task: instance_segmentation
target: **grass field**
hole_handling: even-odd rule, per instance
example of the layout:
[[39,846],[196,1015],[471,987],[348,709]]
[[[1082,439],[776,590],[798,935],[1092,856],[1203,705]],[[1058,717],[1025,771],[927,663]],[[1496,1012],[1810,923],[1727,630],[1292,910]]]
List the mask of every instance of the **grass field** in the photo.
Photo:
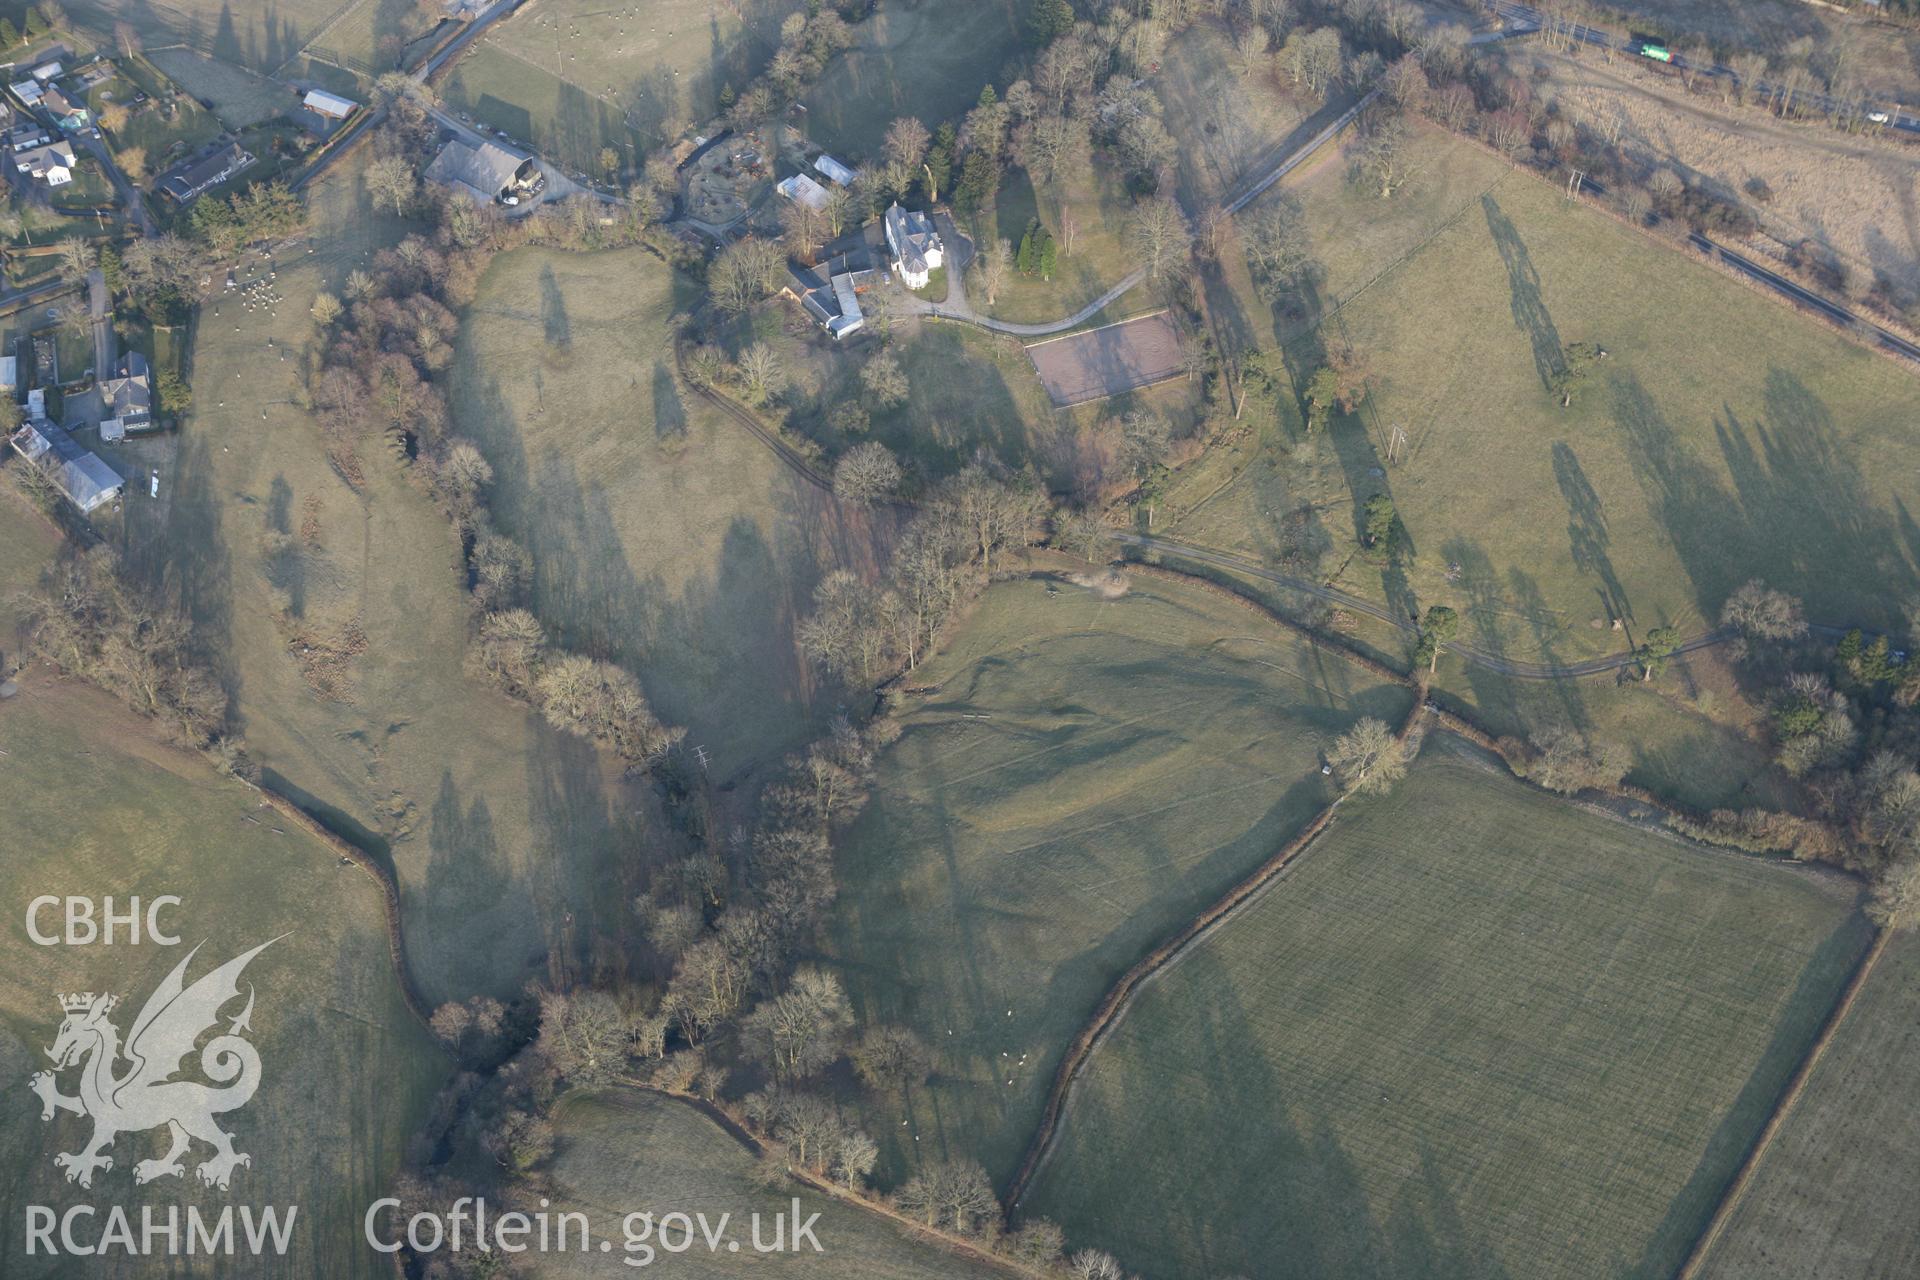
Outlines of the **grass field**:
[[395,65],[400,48],[432,30],[445,15],[444,7],[426,0],[356,0],[329,20],[325,26],[315,28],[310,34],[304,51],[314,55],[338,59],[354,69],[369,68],[374,75]]
[[[90,689],[35,673],[0,712],[0,796],[7,812],[6,855],[0,873],[17,916],[0,945],[0,1067],[18,1094],[0,1129],[5,1199],[13,1205],[129,1204],[194,1204],[216,1214],[223,1203],[300,1206],[288,1257],[248,1262],[248,1275],[370,1277],[390,1274],[384,1260],[360,1243],[359,1216],[395,1173],[405,1144],[450,1065],[403,1004],[389,957],[382,897],[374,881],[280,818],[243,785],[219,779],[205,760],[158,744],[151,729]],[[247,1106],[220,1117],[252,1164],[235,1172],[230,1193],[201,1189],[192,1168],[209,1153],[196,1145],[182,1183],[167,1179],[134,1191],[133,1164],[163,1152],[164,1133],[125,1133],[111,1147],[114,1169],[97,1174],[90,1192],[66,1183],[52,1156],[81,1149],[91,1125],[68,1114],[46,1123],[25,1088],[62,1018],[56,996],[75,991],[113,992],[123,1001],[113,1020],[125,1034],[149,994],[194,945],[206,944],[187,975],[190,981],[243,951],[285,934],[248,966],[243,981],[258,992],[251,1023],[263,1066],[259,1092]],[[183,945],[36,947],[23,929],[25,903],[42,894],[146,899],[174,893],[182,904],[160,917]],[[0,1267],[10,1278],[71,1275],[44,1257],[26,1258],[20,1216],[10,1213],[0,1231]],[[149,1268],[118,1261],[116,1276],[175,1274],[181,1263],[156,1260]],[[40,920],[58,932],[57,911]]]
[[835,709],[817,690],[792,635],[818,577],[839,563],[867,569],[884,557],[890,527],[883,519],[841,509],[826,495],[787,470],[765,446],[679,383],[674,373],[669,320],[684,287],[659,260],[637,250],[586,256],[526,249],[496,259],[464,321],[453,381],[455,418],[489,455],[498,477],[494,510],[504,529],[525,541],[536,560],[536,610],[567,643],[621,660],[638,674],[661,716],[690,729],[687,747],[705,746],[717,776],[729,779],[810,739]]
[[264,74],[273,72],[337,14],[344,12],[353,0],[312,0],[294,5],[273,0],[76,0],[68,9],[84,25],[100,32],[110,32],[116,22],[130,22],[142,43],[151,49],[177,44],[206,52],[225,62],[245,66]]
[[1912,1100],[1920,1083],[1920,939],[1909,933],[1893,940],[1765,1159],[1701,1274],[1709,1280],[1801,1280],[1806,1277],[1894,1277],[1920,1273],[1920,1225],[1905,1208],[1903,1190],[1920,1178],[1920,1149]]
[[440,87],[448,105],[510,134],[574,170],[598,172],[598,152],[612,145],[630,167],[638,150],[654,148],[718,113],[722,88],[743,89],[778,47],[781,21],[803,7],[797,0],[749,0],[718,5],[705,0],[655,0],[637,4],[603,3],[599,0],[544,2],[494,27],[453,67]]
[[1298,865],[1144,988],[1074,1091],[1061,1139],[1023,1207],[1062,1223],[1073,1238],[1111,1248],[1150,1279],[1206,1274],[1266,1277],[1663,1277],[1671,1274],[1868,940],[1852,883],[1697,848],[1574,807],[1509,779],[1452,738],[1437,738],[1393,795],[1347,809]]
[[[953,1255],[937,1245],[916,1240],[890,1222],[794,1183],[757,1185],[755,1158],[720,1126],[688,1104],[645,1091],[615,1090],[570,1093],[555,1105],[558,1151],[552,1167],[554,1211],[586,1212],[595,1237],[614,1241],[613,1253],[586,1258],[549,1255],[528,1272],[539,1277],[632,1275],[641,1254],[626,1255],[622,1218],[633,1211],[704,1213],[710,1226],[731,1214],[726,1232],[739,1246],[710,1252],[703,1240],[685,1254],[656,1254],[673,1272],[716,1277],[759,1276],[772,1266],[783,1276],[848,1278],[852,1280],[950,1280],[1001,1275],[997,1269]],[[759,1254],[752,1247],[753,1215],[759,1214],[763,1242],[772,1238],[775,1213],[791,1215],[794,1196],[799,1198],[801,1219],[818,1212],[819,1254],[803,1243],[796,1253]]]
[[1397,721],[1410,697],[1202,588],[1141,579],[1117,600],[1080,586],[1023,578],[993,587],[946,651],[912,678],[932,691],[906,704],[903,737],[882,763],[871,805],[846,836],[838,858],[841,896],[827,934],[864,1018],[909,1024],[932,1046],[939,1064],[930,1086],[873,1104],[870,1130],[883,1144],[885,1170],[898,1176],[920,1159],[962,1153],[982,1159],[998,1180],[1009,1176],[1033,1128],[1059,1054],[1115,976],[1284,843],[1332,794],[1318,770],[1321,747],[1364,713]]
[[[1323,332],[1353,342],[1376,384],[1360,414],[1312,441],[1288,431],[1246,460],[1245,477],[1221,491],[1217,469],[1176,494],[1174,535],[1259,552],[1275,545],[1278,521],[1298,505],[1313,506],[1339,562],[1354,545],[1360,505],[1375,492],[1390,492],[1409,535],[1413,565],[1400,577],[1350,561],[1341,584],[1408,606],[1445,602],[1462,609],[1471,643],[1518,657],[1581,657],[1622,647],[1609,627],[1611,609],[1634,635],[1661,624],[1703,630],[1732,590],[1754,574],[1805,598],[1810,615],[1825,622],[1885,627],[1894,621],[1894,600],[1915,578],[1920,538],[1907,514],[1920,494],[1920,468],[1895,442],[1920,403],[1913,375],[1728,279],[1517,172],[1481,181],[1469,163],[1433,185],[1447,200],[1417,193],[1399,209],[1366,198],[1326,164],[1301,189],[1318,243],[1351,237],[1366,248],[1325,254],[1327,305],[1342,304]],[[1565,343],[1599,342],[1609,353],[1570,409],[1559,409],[1541,375]],[[1289,349],[1301,377],[1317,362],[1320,335],[1305,335]],[[1385,457],[1395,426],[1408,436],[1405,460],[1388,470]]]
[[960,7],[935,0],[913,0],[906,4],[889,4],[855,28],[856,45],[837,57],[803,99],[810,138],[849,164],[862,164],[877,157],[884,134],[893,118],[917,116],[930,130],[973,107],[987,82],[1002,91],[1014,77],[1028,50],[1025,24],[1031,0],[976,0]]
[[[356,492],[327,464],[317,423],[294,403],[300,355],[315,335],[308,308],[319,289],[339,290],[346,274],[407,229],[369,209],[358,157],[338,165],[308,193],[316,225],[311,240],[276,261],[279,302],[270,312],[245,311],[231,294],[215,300],[198,315],[192,349],[196,409],[171,444],[178,454],[162,471],[161,498],[130,497],[128,558],[181,593],[232,692],[248,748],[278,785],[396,867],[413,965],[431,1002],[481,989],[505,996],[554,958],[565,975],[597,940],[618,946],[631,926],[624,888],[673,843],[654,823],[651,793],[578,739],[548,729],[535,713],[475,684],[463,671],[470,618],[459,547],[451,524],[375,445],[366,456],[366,488]],[[364,652],[344,664],[344,695],[322,700],[303,677],[298,646],[272,614],[278,603],[296,604],[296,628],[333,630],[355,620],[368,638]],[[311,512],[317,530],[289,560],[272,553],[277,537],[299,533]]]

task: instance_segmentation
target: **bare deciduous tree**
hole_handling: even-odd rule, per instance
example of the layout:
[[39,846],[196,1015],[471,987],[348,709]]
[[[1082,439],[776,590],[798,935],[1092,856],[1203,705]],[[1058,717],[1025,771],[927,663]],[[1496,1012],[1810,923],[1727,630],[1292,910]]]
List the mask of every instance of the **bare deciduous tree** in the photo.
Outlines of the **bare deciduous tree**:
[[862,504],[871,504],[891,497],[897,493],[903,477],[902,470],[891,452],[876,440],[854,446],[847,451],[836,466],[834,473],[834,493],[842,499]]
[[1385,793],[1404,776],[1407,764],[1405,747],[1386,723],[1376,718],[1368,717],[1357,722],[1351,730],[1337,738],[1327,753],[1327,758],[1343,788],[1351,793]]
[[1128,222],[1128,238],[1138,260],[1151,279],[1163,279],[1186,259],[1192,244],[1192,236],[1183,213],[1170,195],[1144,202],[1136,207]]

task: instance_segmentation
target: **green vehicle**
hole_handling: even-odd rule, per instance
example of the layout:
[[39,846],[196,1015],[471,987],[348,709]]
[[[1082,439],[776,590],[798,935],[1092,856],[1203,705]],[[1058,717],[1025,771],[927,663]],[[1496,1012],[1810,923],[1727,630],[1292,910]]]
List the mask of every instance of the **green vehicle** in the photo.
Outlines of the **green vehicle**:
[[1636,34],[1630,38],[1630,49],[1639,55],[1665,63],[1671,63],[1673,55],[1663,41],[1657,38]]

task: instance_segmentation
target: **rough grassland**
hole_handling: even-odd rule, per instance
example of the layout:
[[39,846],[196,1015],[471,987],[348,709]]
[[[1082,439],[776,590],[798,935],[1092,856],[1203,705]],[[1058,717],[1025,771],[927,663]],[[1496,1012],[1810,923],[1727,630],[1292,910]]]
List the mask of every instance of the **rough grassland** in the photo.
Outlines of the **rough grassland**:
[[[1900,593],[1915,582],[1920,538],[1908,514],[1920,492],[1920,465],[1898,444],[1920,401],[1920,384],[1910,372],[1592,210],[1568,205],[1547,185],[1517,173],[1463,199],[1435,234],[1392,237],[1374,261],[1391,268],[1367,287],[1349,291],[1357,272],[1331,267],[1326,293],[1346,299],[1335,320],[1289,347],[1301,377],[1318,361],[1319,341],[1346,337],[1365,355],[1377,385],[1361,413],[1297,448],[1282,468],[1294,500],[1314,503],[1340,560],[1353,545],[1364,500],[1388,490],[1412,539],[1413,567],[1402,577],[1351,561],[1340,583],[1400,605],[1449,603],[1466,613],[1464,635],[1478,646],[1526,658],[1578,658],[1620,647],[1607,625],[1611,607],[1635,634],[1668,622],[1690,632],[1706,628],[1731,590],[1755,574],[1805,599],[1810,615],[1830,622],[1888,626]],[[1209,502],[1205,520],[1174,524],[1174,535],[1261,551],[1286,511],[1230,491]],[[1361,197],[1328,166],[1306,193],[1315,227],[1346,228],[1399,213]],[[1542,378],[1562,345],[1597,341],[1610,353],[1570,409],[1558,409]],[[1394,426],[1408,434],[1406,461],[1387,470],[1385,455]]]
[[1920,940],[1909,934],[1892,942],[1764,1161],[1702,1273],[1711,1280],[1802,1280],[1806,1277],[1893,1277],[1920,1274],[1920,1226],[1906,1207],[1906,1192],[1920,1177],[1920,1150],[1913,1102],[1920,1078]]
[[[1920,297],[1920,228],[1909,224],[1903,211],[1913,206],[1920,183],[1920,168],[1896,132],[1877,138],[1845,134],[1825,126],[1786,123],[1759,111],[1719,105],[1715,100],[1685,93],[1675,77],[1624,57],[1610,67],[1592,58],[1572,59],[1529,48],[1528,70],[1544,73],[1544,86],[1575,119],[1619,125],[1624,150],[1739,195],[1769,232],[1788,245],[1806,238],[1843,256],[1868,281],[1881,276],[1896,284],[1896,299]],[[1773,194],[1762,204],[1744,191],[1755,177],[1765,182]]]
[[487,31],[480,45],[451,69],[442,87],[447,102],[539,149],[573,169],[598,171],[598,149],[614,145],[629,166],[636,158],[631,148],[652,148],[718,112],[721,88],[743,89],[778,47],[782,20],[802,7],[796,0],[741,0],[737,3],[713,3],[708,0],[646,0],[640,3],[608,3],[603,0],[544,0]]
[[909,5],[888,4],[855,28],[856,44],[837,57],[803,99],[809,137],[850,165],[877,158],[886,128],[895,117],[916,116],[931,129],[973,107],[985,83],[1003,90],[1026,51],[1026,21],[1031,0],[972,0],[962,5],[922,0]]
[[524,540],[536,560],[536,610],[567,643],[621,660],[638,674],[663,719],[690,727],[687,747],[705,746],[717,777],[730,778],[807,740],[834,709],[814,692],[811,673],[792,636],[818,577],[840,563],[867,569],[885,555],[885,519],[841,509],[830,497],[787,470],[761,443],[676,380],[669,327],[676,285],[668,268],[640,250],[584,256],[524,249],[495,260],[464,323],[453,380],[455,418],[486,452],[497,471],[496,513],[505,531]]
[[1671,1274],[1868,939],[1851,883],[1690,847],[1528,789],[1444,737],[1436,740],[1392,797],[1353,805],[1288,874],[1144,989],[1074,1092],[1061,1140],[1024,1205],[1153,1277],[1243,1274],[1258,1277],[1663,1277]]
[[932,690],[907,706],[903,737],[882,763],[870,807],[849,831],[838,859],[841,899],[827,933],[863,1017],[911,1025],[937,1053],[938,1067],[929,1087],[875,1103],[869,1123],[890,1176],[905,1174],[917,1161],[960,1152],[981,1159],[998,1180],[1010,1175],[1033,1129],[1060,1052],[1118,973],[1283,844],[1332,794],[1318,767],[1322,746],[1365,713],[1397,722],[1411,695],[1298,641],[1255,614],[1200,588],[1144,579],[1117,600],[1065,583],[1051,596],[1042,580],[1020,579],[992,588],[946,652],[911,678]]
[[[9,1205],[126,1204],[138,1223],[136,1205],[194,1204],[215,1214],[223,1204],[300,1205],[288,1257],[247,1263],[248,1276],[378,1277],[390,1272],[360,1241],[359,1216],[390,1179],[448,1063],[404,1005],[388,955],[382,894],[373,880],[279,817],[241,784],[220,779],[203,759],[159,745],[151,729],[88,688],[35,674],[0,709],[0,800],[7,814],[0,877],[14,917],[0,944],[0,1071],[16,1094],[0,1127],[0,1192]],[[69,1114],[44,1123],[25,1082],[49,1064],[44,1053],[61,1021],[60,992],[111,991],[123,1001],[114,1019],[124,1034],[154,988],[191,948],[204,942],[187,975],[189,982],[241,952],[286,933],[248,966],[243,982],[258,992],[251,1023],[264,1066],[255,1099],[220,1121],[254,1162],[236,1171],[230,1194],[202,1189],[192,1175],[208,1150],[195,1146],[183,1183],[168,1179],[134,1191],[133,1164],[163,1153],[164,1132],[122,1133],[111,1148],[114,1168],[96,1175],[91,1192],[67,1184],[52,1156],[81,1149],[92,1125]],[[40,947],[25,934],[25,904],[41,894],[153,898],[170,892],[184,901],[161,919],[181,937],[181,945]],[[78,1273],[26,1256],[19,1211],[0,1224],[0,1270],[12,1278]],[[119,1276],[188,1274],[177,1263],[155,1258],[149,1267],[107,1264]],[[58,930],[56,911],[40,921]]]
[[1255,164],[1271,157],[1293,128],[1309,114],[1293,99],[1280,92],[1273,68],[1243,76],[1226,25],[1202,20],[1182,32],[1168,44],[1160,69],[1148,82],[1163,103],[1163,122],[1180,146],[1176,168],[1178,193],[1186,208],[1196,212],[1218,198]]
[[[627,1254],[622,1218],[634,1212],[705,1214],[710,1228],[730,1214],[724,1235],[739,1246],[711,1253],[696,1231],[694,1248],[682,1254],[658,1253],[654,1259],[673,1273],[718,1277],[778,1275],[859,1280],[954,1280],[1001,1275],[997,1269],[956,1257],[934,1245],[917,1241],[889,1222],[792,1183],[757,1186],[755,1158],[709,1118],[688,1104],[641,1091],[608,1090],[568,1094],[554,1108],[559,1147],[552,1169],[554,1210],[586,1212],[595,1238],[611,1239],[614,1251],[589,1257],[553,1254],[539,1260],[529,1274],[546,1278],[633,1275],[642,1253]],[[803,1242],[797,1253],[763,1255],[753,1249],[753,1217],[759,1215],[762,1242],[772,1242],[775,1214],[785,1214],[791,1230],[793,1197],[798,1195],[801,1221],[818,1212],[814,1231],[822,1249],[817,1254]]]
[[[294,403],[301,352],[313,341],[312,300],[406,229],[371,212],[361,184],[363,160],[338,165],[310,192],[316,253],[301,242],[279,260],[275,288],[285,297],[271,312],[247,311],[229,294],[199,313],[193,356],[196,411],[177,439],[178,457],[162,471],[162,498],[130,502],[128,557],[181,593],[235,698],[238,721],[251,753],[282,788],[397,868],[413,966],[430,1003],[479,990],[508,995],[557,956],[568,973],[596,936],[619,940],[629,921],[624,888],[663,840],[650,824],[648,793],[579,739],[549,730],[534,712],[476,684],[463,671],[470,615],[457,539],[448,521],[376,444],[367,447],[365,490],[355,492],[328,466],[317,422]],[[349,662],[346,696],[322,701],[302,677],[298,654],[270,612],[280,598],[299,602],[299,624],[332,627],[356,616],[368,639],[364,653]],[[274,566],[267,550],[274,529],[293,535],[301,550],[292,576]],[[318,545],[299,536],[312,502]]]

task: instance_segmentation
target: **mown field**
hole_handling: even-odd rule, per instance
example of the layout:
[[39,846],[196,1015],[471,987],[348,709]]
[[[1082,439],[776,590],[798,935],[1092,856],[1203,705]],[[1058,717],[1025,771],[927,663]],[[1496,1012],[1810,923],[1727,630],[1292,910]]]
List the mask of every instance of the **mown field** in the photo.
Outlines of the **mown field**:
[[[891,1223],[793,1183],[759,1184],[755,1158],[713,1121],[686,1103],[631,1089],[570,1093],[555,1105],[558,1150],[552,1167],[554,1211],[586,1212],[595,1238],[613,1241],[612,1253],[552,1255],[537,1259],[529,1274],[544,1277],[632,1275],[645,1254],[628,1251],[622,1219],[634,1212],[703,1214],[716,1232],[721,1215],[729,1215],[723,1239],[738,1246],[710,1252],[696,1229],[694,1248],[681,1254],[658,1252],[653,1261],[676,1273],[724,1277],[760,1275],[772,1268],[782,1276],[852,1278],[856,1280],[952,1280],[999,1275],[998,1269],[953,1255],[937,1245],[916,1240]],[[753,1249],[753,1217],[758,1214],[763,1243],[775,1236],[774,1214],[785,1214],[791,1229],[794,1197],[798,1196],[801,1221],[818,1212],[813,1229],[822,1249],[817,1254],[803,1242],[798,1252],[761,1254]]]
[[265,0],[78,0],[67,7],[80,24],[101,32],[111,32],[116,22],[130,23],[141,42],[150,49],[179,44],[268,75],[293,56],[316,32],[350,7],[354,0],[315,0],[294,4]]
[[1332,796],[1318,768],[1321,748],[1363,714],[1398,720],[1411,695],[1309,647],[1255,614],[1196,587],[1142,578],[1117,599],[1071,583],[1022,578],[992,588],[943,654],[912,676],[928,692],[906,701],[902,738],[883,760],[869,808],[848,832],[837,858],[841,895],[826,936],[864,1018],[908,1024],[934,1049],[938,1068],[929,1086],[870,1103],[870,1130],[883,1145],[883,1167],[898,1176],[923,1159],[958,1153],[980,1158],[998,1180],[1010,1175],[1033,1128],[1059,1054],[1115,976],[1270,854]]
[[[161,500],[130,500],[127,556],[137,567],[181,593],[236,700],[237,723],[251,753],[278,785],[396,866],[401,885],[410,952],[429,1001],[480,991],[513,994],[528,975],[575,972],[596,939],[618,945],[630,925],[622,886],[645,871],[636,848],[662,853],[672,842],[655,824],[650,793],[580,739],[550,730],[534,712],[474,683],[463,670],[470,617],[458,542],[450,523],[376,444],[367,447],[365,488],[353,490],[326,461],[319,424],[295,403],[301,354],[314,337],[311,302],[407,229],[372,212],[361,185],[362,160],[340,164],[309,192],[315,231],[275,262],[280,301],[269,310],[244,310],[234,294],[216,299],[199,314],[194,341],[195,408],[162,475]],[[364,649],[331,667],[336,689],[323,698],[302,672],[303,647],[348,640],[350,623],[365,633]]]
[[1805,1277],[1894,1277],[1920,1273],[1920,1225],[1907,1209],[1904,1191],[1920,1176],[1920,1144],[1915,1135],[1916,1064],[1920,1064],[1920,943],[1909,933],[1893,940],[1766,1157],[1701,1273],[1712,1280],[1801,1280]]
[[934,0],[914,0],[907,4],[889,4],[854,28],[857,43],[839,56],[802,99],[810,139],[853,165],[876,157],[886,130],[894,118],[913,115],[932,129],[972,107],[988,82],[1003,90],[1025,58],[1029,0],[979,0],[959,7]]
[[[1359,235],[1372,219],[1391,224],[1359,255],[1328,255],[1324,294],[1343,303],[1331,321],[1289,345],[1290,365],[1303,379],[1325,342],[1348,341],[1363,355],[1376,387],[1359,413],[1313,441],[1287,431],[1271,443],[1286,456],[1251,454],[1248,478],[1216,493],[1221,476],[1196,477],[1184,500],[1206,511],[1173,522],[1173,535],[1258,552],[1272,546],[1287,512],[1306,504],[1327,532],[1336,568],[1354,545],[1362,503],[1389,491],[1409,536],[1410,564],[1389,572],[1350,560],[1340,584],[1400,604],[1450,603],[1465,613],[1463,638],[1515,658],[1584,657],[1622,647],[1612,616],[1633,636],[1665,623],[1691,633],[1712,625],[1727,594],[1755,574],[1800,597],[1819,621],[1885,627],[1895,621],[1897,597],[1916,577],[1920,538],[1907,514],[1920,492],[1920,467],[1896,445],[1920,401],[1913,374],[1734,282],[1517,172],[1482,187],[1466,165],[1449,180],[1450,212],[1417,194],[1400,209],[1363,196],[1329,163],[1300,190],[1319,242]],[[1543,373],[1572,342],[1597,342],[1608,352],[1568,410],[1549,395]],[[1395,427],[1406,432],[1405,461],[1386,462]]]
[[891,527],[884,518],[841,509],[829,496],[786,469],[763,444],[679,382],[673,370],[670,319],[683,287],[658,260],[639,250],[585,256],[525,249],[497,258],[464,322],[452,377],[454,417],[487,453],[497,472],[496,513],[505,531],[524,540],[536,560],[536,609],[568,643],[617,658],[637,672],[662,717],[690,728],[686,748],[705,746],[717,777],[733,777],[808,740],[834,712],[792,638],[818,578],[838,564],[868,569],[884,558]]
[[[0,788],[8,819],[0,878],[17,915],[0,943],[0,1067],[16,1093],[0,1131],[5,1199],[12,1205],[195,1205],[214,1214],[225,1204],[299,1205],[293,1247],[284,1259],[249,1260],[247,1275],[373,1277],[389,1273],[385,1262],[360,1242],[359,1217],[395,1174],[405,1145],[451,1065],[404,1005],[389,957],[382,895],[373,880],[285,821],[241,784],[219,778],[205,759],[161,745],[152,729],[92,690],[36,673],[0,709]],[[164,1152],[164,1132],[122,1133],[110,1149],[115,1167],[96,1174],[90,1192],[67,1184],[52,1156],[82,1149],[92,1123],[65,1113],[44,1123],[26,1078],[50,1065],[44,1053],[63,1018],[57,997],[65,992],[112,992],[122,1000],[112,1019],[125,1034],[155,986],[199,943],[188,980],[284,933],[247,967],[243,982],[258,994],[251,1021],[263,1066],[260,1089],[249,1105],[220,1117],[252,1164],[235,1172],[229,1193],[200,1188],[192,1169],[210,1153],[196,1144],[183,1180],[164,1179],[134,1191],[133,1165]],[[183,902],[160,917],[182,945],[37,947],[24,930],[25,904],[43,894],[127,898],[177,894]],[[22,1217],[9,1213],[0,1229],[0,1271],[13,1278],[73,1274],[72,1264],[25,1256]],[[177,1261],[154,1258],[146,1267],[120,1258],[105,1264],[118,1276],[184,1274]],[[59,932],[57,909],[39,922]],[[70,1070],[62,1092],[76,1091]]]
[[1145,987],[1074,1090],[1060,1140],[1022,1207],[1115,1252],[1148,1277],[1662,1277],[1672,1273],[1869,938],[1852,883],[1686,845],[1523,787],[1453,739],[1439,738],[1390,798],[1352,804],[1299,864]]
[[599,172],[599,149],[612,145],[630,167],[639,152],[658,146],[719,112],[722,89],[743,90],[779,46],[782,20],[803,7],[795,0],[747,0],[719,5],[702,0],[609,4],[594,0],[562,0],[557,4],[543,3],[494,26],[452,68],[441,86],[447,104],[511,135],[574,170]]

